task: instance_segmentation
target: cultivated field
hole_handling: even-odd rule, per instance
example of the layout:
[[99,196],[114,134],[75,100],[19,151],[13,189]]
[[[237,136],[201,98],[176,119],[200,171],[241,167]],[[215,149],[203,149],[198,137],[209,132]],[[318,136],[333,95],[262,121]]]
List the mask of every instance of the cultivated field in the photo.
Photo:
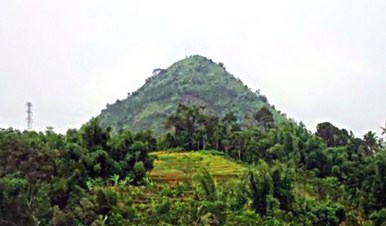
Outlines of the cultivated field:
[[161,152],[150,153],[151,155],[156,156],[157,159],[154,164],[154,169],[149,173],[149,177],[154,180],[163,182],[174,183],[180,180],[188,178],[192,176],[201,169],[206,169],[216,180],[220,180],[232,178],[242,175],[246,168],[246,167],[213,152],[206,151],[186,152],[161,151]]

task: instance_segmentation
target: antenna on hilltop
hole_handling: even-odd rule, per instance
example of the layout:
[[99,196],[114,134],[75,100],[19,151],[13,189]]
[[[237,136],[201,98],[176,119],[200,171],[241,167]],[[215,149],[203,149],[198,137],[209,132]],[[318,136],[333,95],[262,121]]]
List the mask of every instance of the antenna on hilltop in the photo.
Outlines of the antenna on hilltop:
[[26,102],[27,112],[26,110],[27,114],[27,128],[28,130],[32,130],[32,125],[33,121],[32,114],[33,116],[32,107],[33,106],[31,102]]
[[185,57],[188,57],[190,54],[190,45],[188,44],[186,45],[185,46]]

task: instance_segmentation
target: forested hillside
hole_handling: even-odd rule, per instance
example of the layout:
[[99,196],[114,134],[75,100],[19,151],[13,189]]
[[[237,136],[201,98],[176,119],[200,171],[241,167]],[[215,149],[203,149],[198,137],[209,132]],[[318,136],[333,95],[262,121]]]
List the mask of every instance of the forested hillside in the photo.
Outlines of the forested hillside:
[[249,127],[243,127],[231,113],[221,118],[203,112],[201,107],[180,105],[169,117],[167,123],[171,131],[155,140],[150,131],[134,133],[125,130],[115,133],[101,127],[95,118],[78,130],[69,130],[64,136],[49,130],[43,133],[1,129],[0,137],[0,225],[206,225],[383,225],[386,221],[386,146],[384,141],[371,132],[360,138],[327,122],[320,123],[314,135],[301,124],[290,122],[275,124],[271,112],[263,108],[255,114],[254,121]]
[[169,115],[177,109],[178,104],[199,105],[206,107],[206,111],[219,117],[223,116],[229,112],[233,112],[239,121],[249,123],[255,112],[264,106],[268,108],[273,114],[276,121],[281,122],[286,118],[271,106],[268,102],[267,98],[258,92],[253,92],[237,78],[227,72],[223,63],[215,63],[211,60],[201,56],[195,55],[184,59],[175,63],[167,69],[155,69],[152,76],[148,78],[143,86],[133,93],[129,93],[127,98],[123,100],[118,100],[113,104],[107,106],[98,117],[103,127],[110,127],[115,131],[122,129],[127,129],[131,131],[138,131],[146,129],[152,129],[157,135],[165,131],[164,123]]

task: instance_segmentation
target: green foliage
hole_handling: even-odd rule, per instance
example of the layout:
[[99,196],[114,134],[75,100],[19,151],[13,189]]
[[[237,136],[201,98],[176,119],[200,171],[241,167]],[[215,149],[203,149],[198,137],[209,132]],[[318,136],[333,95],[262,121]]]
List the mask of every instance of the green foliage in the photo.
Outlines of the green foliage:
[[285,166],[276,164],[271,168],[265,161],[260,161],[254,170],[249,170],[245,179],[247,186],[246,193],[252,201],[252,209],[261,216],[273,215],[277,209],[284,211],[289,212],[293,209],[293,205],[295,201],[293,186],[294,180],[291,174]]
[[[343,129],[339,129],[330,123],[323,123],[319,124],[315,135],[306,130],[301,124],[285,123],[266,128],[252,125],[246,128],[237,123],[233,114],[231,113],[215,121],[211,126],[207,127],[204,120],[195,120],[193,124],[188,120],[209,118],[213,116],[200,112],[197,107],[180,106],[180,109],[169,117],[176,132],[168,134],[170,141],[171,147],[183,147],[187,150],[200,150],[203,146],[190,144],[205,143],[205,148],[212,148],[223,152],[225,156],[255,165],[260,169],[255,172],[250,170],[246,182],[249,186],[245,194],[250,198],[252,209],[264,218],[276,215],[278,210],[298,214],[294,211],[297,205],[293,190],[295,182],[294,175],[300,171],[308,172],[310,176],[301,179],[306,179],[313,189],[308,189],[309,194],[321,200],[329,200],[334,205],[341,205],[331,213],[329,204],[321,209],[315,209],[315,219],[308,219],[304,222],[332,225],[338,225],[347,215],[340,203],[344,203],[349,209],[356,208],[357,212],[348,214],[356,214],[357,218],[350,217],[351,222],[356,222],[363,216],[358,216],[358,212],[362,213],[368,218],[370,212],[384,209],[385,173],[384,156],[385,150],[382,144],[372,132],[368,132],[362,140],[353,136]],[[230,200],[231,206],[237,206],[238,201]],[[273,171],[268,170],[267,164],[271,166],[275,164]],[[188,114],[194,111],[194,117]],[[316,219],[325,219],[320,221]]]
[[[113,190],[99,188],[113,183],[119,184],[121,180],[125,183],[140,184],[147,171],[153,168],[153,160],[147,155],[151,148],[156,148],[156,141],[149,132],[134,134],[124,131],[116,135],[111,135],[109,131],[99,126],[97,120],[93,120],[78,131],[70,129],[65,136],[59,135],[51,131],[45,133],[27,132],[22,132],[11,130],[0,130],[0,225],[95,225],[108,223],[112,214],[117,206],[118,194]],[[117,214],[111,218],[111,222],[123,222]],[[108,180],[112,178],[112,183]]]
[[115,206],[117,206],[118,195],[114,190],[108,189],[104,190],[98,189],[96,192],[96,206],[97,204],[96,211],[97,213],[103,215],[103,216],[107,215],[112,211]]
[[328,202],[324,203],[316,203],[313,201],[309,201],[309,203],[307,203],[309,210],[308,208],[309,213],[313,216],[312,223],[314,225],[340,225],[345,219],[345,211],[342,205],[332,203]]
[[137,162],[136,162],[133,168],[134,180],[135,181],[139,181],[145,176],[146,172],[146,168],[144,166],[143,162],[141,161]]
[[204,169],[199,173],[196,175],[196,179],[199,183],[199,188],[200,188],[199,192],[202,197],[207,200],[212,201],[216,200],[216,188],[215,183],[213,178],[208,171]]
[[373,220],[374,224],[374,225],[378,226],[382,226],[386,225],[386,209],[384,209],[386,208],[382,209],[378,211],[374,212],[370,215],[370,219]]

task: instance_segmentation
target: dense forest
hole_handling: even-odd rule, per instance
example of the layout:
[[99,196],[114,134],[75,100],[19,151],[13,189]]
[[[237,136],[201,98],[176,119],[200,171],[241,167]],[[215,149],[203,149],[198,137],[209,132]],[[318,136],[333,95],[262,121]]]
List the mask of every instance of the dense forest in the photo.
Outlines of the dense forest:
[[[3,128],[0,133],[0,225],[215,225],[386,225],[386,146],[384,140],[371,131],[359,138],[349,131],[339,128],[328,122],[318,124],[315,133],[311,133],[303,124],[292,121],[276,122],[270,109],[264,107],[254,113],[249,123],[241,122],[231,110],[222,117],[208,113],[203,106],[195,105],[188,106],[180,104],[168,117],[164,126],[170,131],[156,137],[148,130],[136,133],[125,130],[114,131],[99,125],[98,119],[91,120],[78,130],[71,129],[65,134],[58,134],[49,129],[45,132],[23,131]],[[170,183],[154,180],[149,175],[159,162],[157,151],[172,153],[202,153],[232,162],[246,170],[236,176],[222,179],[213,175],[204,167],[197,169],[189,177]],[[223,166],[223,171],[230,170],[230,166]],[[385,128],[382,135],[386,134]]]

